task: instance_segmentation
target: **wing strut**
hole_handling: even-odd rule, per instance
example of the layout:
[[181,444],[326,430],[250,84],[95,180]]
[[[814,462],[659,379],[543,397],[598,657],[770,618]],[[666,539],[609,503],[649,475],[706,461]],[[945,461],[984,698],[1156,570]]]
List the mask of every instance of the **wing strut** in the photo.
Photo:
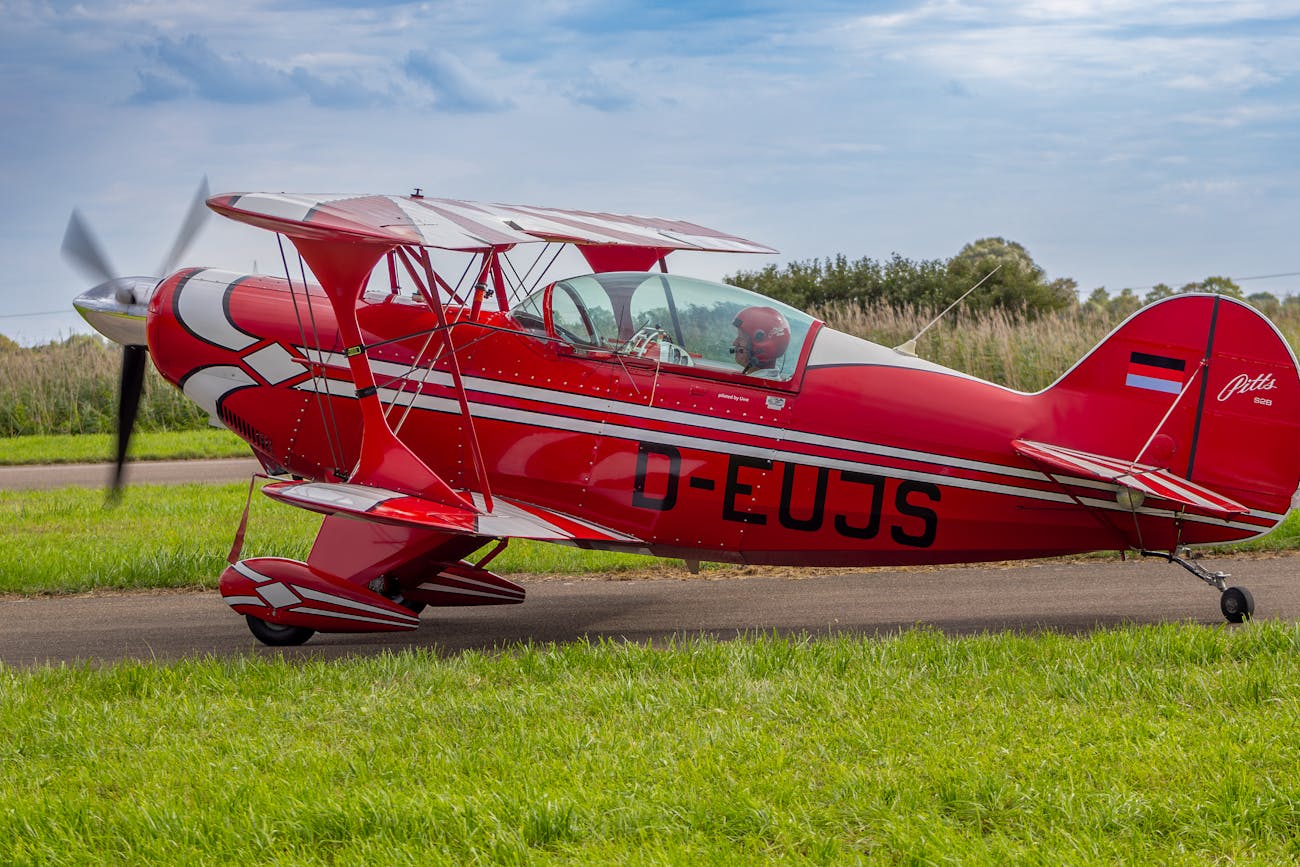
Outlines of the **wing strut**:
[[[476,474],[487,511],[492,511],[493,503],[485,464],[472,415],[470,410],[453,339],[453,331],[448,326],[443,305],[435,287],[437,278],[427,249],[421,248],[411,251],[403,247],[398,247],[397,252],[427,303],[435,312],[439,329],[443,334],[447,344],[449,365],[462,416],[465,420],[466,437],[470,447]],[[420,280],[410,260],[413,254],[424,271],[427,282]],[[476,287],[476,307],[480,300]],[[490,260],[485,255],[485,263]]]
[[361,446],[359,460],[350,478],[351,482],[406,492],[441,504],[474,510],[473,501],[451,488],[399,439],[388,423],[373,372],[368,362],[357,316],[356,306],[372,269],[390,248],[381,244],[344,244],[289,235],[293,242],[319,280],[333,307],[362,414]]

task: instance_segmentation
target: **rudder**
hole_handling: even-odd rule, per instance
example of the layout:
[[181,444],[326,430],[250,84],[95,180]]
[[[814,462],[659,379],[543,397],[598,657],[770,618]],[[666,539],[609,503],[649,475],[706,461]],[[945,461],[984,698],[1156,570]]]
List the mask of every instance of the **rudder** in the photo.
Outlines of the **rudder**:
[[1087,452],[1154,465],[1243,503],[1254,512],[1282,516],[1288,509],[1300,483],[1300,371],[1291,348],[1270,321],[1248,304],[1222,295],[1184,294],[1165,299],[1136,312],[1039,397],[1044,406],[1039,429],[1028,437]]

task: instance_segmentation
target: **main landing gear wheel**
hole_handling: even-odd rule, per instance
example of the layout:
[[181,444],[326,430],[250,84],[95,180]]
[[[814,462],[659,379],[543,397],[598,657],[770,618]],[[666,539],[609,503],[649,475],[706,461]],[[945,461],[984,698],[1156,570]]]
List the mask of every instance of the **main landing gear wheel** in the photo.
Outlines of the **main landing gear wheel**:
[[401,589],[395,585],[392,590],[381,594],[386,598],[417,616],[427,607],[427,603],[420,601],[416,601],[407,599]]
[[273,624],[250,615],[245,615],[248,626],[253,635],[264,644],[271,646],[296,646],[301,645],[307,641],[315,634],[315,630],[303,627]]
[[369,583],[369,589],[379,594],[417,616],[428,606],[425,602],[407,599],[402,588],[396,579],[386,576],[381,576]]
[[1238,587],[1228,587],[1221,595],[1221,610],[1226,620],[1232,623],[1240,623],[1253,617],[1255,608],[1253,598],[1250,592],[1244,588]]

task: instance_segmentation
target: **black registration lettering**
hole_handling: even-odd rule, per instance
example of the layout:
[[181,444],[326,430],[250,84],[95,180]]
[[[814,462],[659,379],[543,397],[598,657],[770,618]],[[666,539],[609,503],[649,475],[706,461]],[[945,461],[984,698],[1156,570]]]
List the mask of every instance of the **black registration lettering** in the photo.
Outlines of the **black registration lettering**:
[[785,463],[778,515],[781,525],[789,529],[812,532],[820,529],[823,522],[826,496],[829,477],[829,469],[824,467],[816,467],[816,483],[810,515],[805,518],[794,517],[792,504],[797,471],[801,469],[799,465],[792,463]]
[[879,475],[842,471],[841,476],[843,481],[855,484],[870,486],[872,490],[867,525],[858,527],[851,525],[845,515],[836,515],[834,521],[835,530],[843,536],[859,539],[872,539],[877,535],[880,529],[885,482],[885,478]]
[[736,508],[736,496],[751,496],[753,491],[752,485],[740,482],[739,476],[742,469],[749,469],[766,471],[772,468],[772,460],[733,455],[729,459],[724,489],[723,518],[728,520],[762,525],[766,523],[767,516],[760,513],[743,511]]
[[[676,504],[681,466],[681,454],[674,446],[650,443],[640,443],[638,449],[632,500],[634,506],[660,511],[670,511]],[[656,458],[656,474],[660,471],[664,471],[664,487],[662,493],[647,493],[647,482],[652,456]],[[666,459],[666,466],[662,465]]]
[[940,500],[941,492],[936,484],[912,481],[905,481],[900,483],[895,495],[895,507],[899,513],[921,521],[921,529],[919,533],[910,533],[902,526],[891,527],[891,537],[899,544],[917,547],[930,547],[935,540],[938,521],[937,513],[932,509],[909,501],[909,496],[915,494],[923,496],[936,503]]
[[[777,513],[779,524],[786,529],[801,532],[817,532],[825,526],[831,468],[784,463]],[[835,499],[846,512],[834,515],[831,522],[836,534],[861,541],[877,538],[882,528],[886,487],[896,483],[883,475],[841,470],[836,485],[849,485],[848,489],[837,487]],[[680,487],[682,456],[676,447],[656,443],[638,443],[632,498],[633,506],[667,512],[676,506]],[[922,548],[934,545],[940,517],[931,505],[941,501],[941,489],[933,483],[908,480],[897,482],[892,503],[898,522],[890,521],[889,535],[896,544]],[[773,460],[739,455],[729,455],[723,486],[722,518],[727,521],[766,526],[769,515],[754,508],[754,489],[775,466]],[[690,491],[711,492],[715,486],[712,478],[694,475],[687,479]]]

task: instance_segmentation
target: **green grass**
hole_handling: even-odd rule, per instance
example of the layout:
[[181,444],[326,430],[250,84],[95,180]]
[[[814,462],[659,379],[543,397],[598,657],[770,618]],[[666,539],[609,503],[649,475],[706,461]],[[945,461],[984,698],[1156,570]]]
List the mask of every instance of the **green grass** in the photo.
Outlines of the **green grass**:
[[[223,569],[246,498],[247,483],[128,487],[119,505],[107,508],[102,490],[67,488],[50,491],[0,491],[0,593],[34,594],[83,592],[96,589],[213,588]],[[662,560],[645,556],[593,551],[516,539],[490,566],[501,574],[578,574],[655,568],[685,570],[681,560]],[[272,555],[305,559],[320,522],[319,516],[254,495],[244,556]],[[1215,548],[1216,553],[1300,549],[1300,513],[1292,513],[1273,534],[1255,542]]]
[[11,864],[136,863],[634,864],[871,863],[939,864],[1288,863],[1300,858],[1300,738],[1294,736],[1300,690],[1300,626],[1262,622],[1238,629],[1185,626],[1135,627],[1081,636],[1004,634],[955,639],[921,629],[890,638],[689,640],[664,649],[614,643],[535,647],[450,657],[420,651],[328,662],[255,655],[227,660],[0,671],[0,862]]
[[[96,589],[130,589],[183,587],[215,587],[226,560],[246,499],[247,483],[131,486],[116,507],[106,507],[102,490],[67,488],[50,491],[0,491],[0,593],[32,594],[81,592]],[[682,564],[637,555],[590,552],[568,547],[516,540],[490,567],[500,573],[578,573],[634,569],[656,564]],[[273,502],[256,493],[243,556],[272,555],[305,559],[321,519],[315,514]]]
[[[0,438],[0,465],[79,463],[113,461],[116,440],[114,434],[60,434],[56,435],[31,435]],[[248,445],[234,434],[224,429],[206,428],[197,430],[155,432],[136,432],[131,439],[129,456],[131,460],[179,460],[184,459],[249,457],[252,453]]]

